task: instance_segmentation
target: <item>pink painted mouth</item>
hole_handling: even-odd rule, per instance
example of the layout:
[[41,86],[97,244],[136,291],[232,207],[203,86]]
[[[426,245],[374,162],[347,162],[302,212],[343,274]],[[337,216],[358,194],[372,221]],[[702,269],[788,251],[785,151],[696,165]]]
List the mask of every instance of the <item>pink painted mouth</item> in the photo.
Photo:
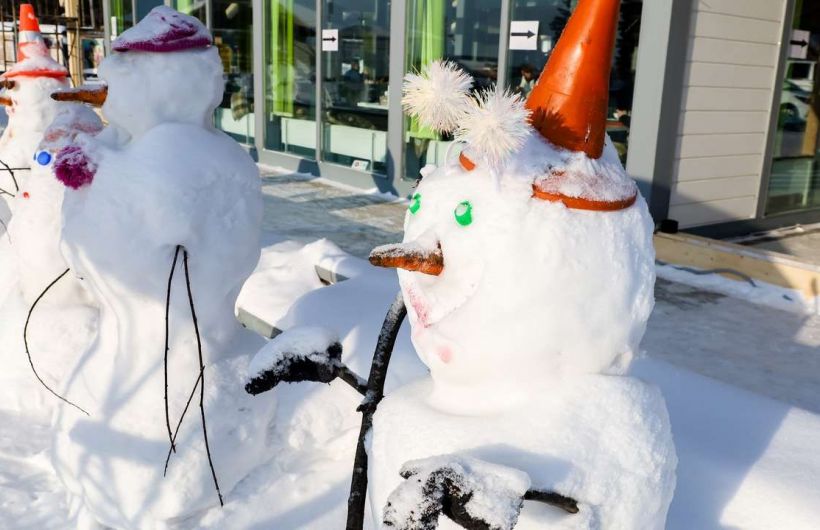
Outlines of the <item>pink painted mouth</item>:
[[429,315],[429,310],[427,305],[423,299],[414,288],[410,287],[408,290],[409,301],[414,310],[418,320],[418,324],[423,328],[427,328],[429,325],[428,321]]

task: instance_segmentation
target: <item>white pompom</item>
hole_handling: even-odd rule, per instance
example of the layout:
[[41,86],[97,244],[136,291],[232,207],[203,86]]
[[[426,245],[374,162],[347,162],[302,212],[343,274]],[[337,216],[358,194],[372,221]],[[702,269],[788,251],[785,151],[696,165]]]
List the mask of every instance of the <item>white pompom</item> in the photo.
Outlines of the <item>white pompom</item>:
[[491,167],[498,168],[505,163],[510,155],[520,149],[532,130],[528,122],[530,111],[526,109],[524,100],[518,95],[513,95],[509,91],[496,89],[483,90],[472,102],[471,108],[461,120],[454,134],[456,140],[466,142],[470,148],[470,156],[479,158]]
[[427,65],[419,74],[409,73],[404,78],[402,103],[405,110],[411,115],[417,118],[421,124],[436,131],[446,133],[455,129],[470,107],[470,98],[468,94],[474,80],[453,62],[437,60]]

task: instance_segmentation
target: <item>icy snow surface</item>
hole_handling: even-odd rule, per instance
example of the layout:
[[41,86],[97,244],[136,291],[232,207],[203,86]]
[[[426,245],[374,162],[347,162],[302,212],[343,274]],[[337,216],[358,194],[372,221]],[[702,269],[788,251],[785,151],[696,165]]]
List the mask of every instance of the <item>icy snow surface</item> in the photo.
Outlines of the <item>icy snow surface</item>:
[[[820,516],[820,496],[815,478],[820,475],[815,442],[820,438],[819,416],[649,358],[635,363],[631,373],[659,385],[666,399],[679,459],[678,481],[667,524],[668,530],[723,530],[733,528],[768,530],[773,528],[814,529]],[[261,466],[227,494],[225,509],[213,508],[171,526],[174,530],[205,529],[258,530],[271,528],[325,530],[342,529],[359,419],[354,410],[362,398],[344,383],[289,385],[276,391],[277,413],[269,444],[277,459]],[[0,528],[27,530],[65,530],[68,514],[64,495],[43,454],[50,436],[45,421],[4,410],[0,415]],[[394,274],[347,256],[345,262],[357,262],[368,277],[351,275],[352,279],[329,287],[309,289],[290,300],[282,299],[274,314],[286,315],[277,324],[284,329],[297,325],[325,325],[338,332],[344,344],[345,362],[357,365],[360,374],[368,366],[384,314],[399,287]],[[388,394],[410,379],[423,375],[424,370],[411,346],[406,323],[397,343]],[[305,279],[314,273],[314,264],[304,258],[303,245],[283,242],[265,251],[271,260],[300,264]],[[282,268],[260,269],[273,293],[280,277],[283,284],[300,272]],[[328,258],[339,259],[338,250],[328,250]],[[663,337],[658,337],[654,347],[663,347]],[[254,399],[271,399],[268,394]]]

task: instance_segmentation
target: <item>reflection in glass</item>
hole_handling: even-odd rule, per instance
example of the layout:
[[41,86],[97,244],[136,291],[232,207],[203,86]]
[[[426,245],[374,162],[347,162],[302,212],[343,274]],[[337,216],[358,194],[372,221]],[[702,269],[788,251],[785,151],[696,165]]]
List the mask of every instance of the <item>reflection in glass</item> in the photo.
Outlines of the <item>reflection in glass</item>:
[[300,156],[314,157],[316,144],[315,101],[315,63],[316,57],[315,0],[271,0],[266,7],[264,48],[265,58],[265,147],[274,150],[293,153]]
[[110,6],[111,26],[111,39],[114,39],[127,29],[133,26],[133,5],[131,0],[111,0]]
[[792,53],[786,64],[774,142],[773,158],[765,211],[766,215],[816,208],[820,207],[820,90],[818,86],[818,60],[820,56],[820,8],[814,2],[801,2],[795,10],[793,27],[810,33],[804,52]]
[[182,13],[198,18],[203,24],[207,24],[207,17],[206,12],[207,0],[172,0],[170,4],[173,8]]
[[323,51],[323,113],[322,117],[323,159],[360,170],[384,173],[386,169],[389,62],[389,20],[390,4],[383,0],[324,0],[324,29],[338,29],[338,51]]
[[[539,20],[539,25],[534,50],[509,50],[508,87],[527,98],[542,70],[553,47],[577,4],[577,0],[512,0],[511,20]],[[623,162],[626,162],[630,122],[642,4],[642,0],[622,0],[610,86],[607,131]]]
[[[436,59],[448,59],[458,64],[474,78],[474,90],[493,86],[497,79],[498,47],[501,0],[409,0],[407,11],[407,52],[406,71],[417,71]],[[451,138],[437,133],[422,126],[414,119],[406,119],[405,176],[410,179],[418,178],[420,168],[429,163],[439,165],[443,164]]]
[[252,44],[252,5],[250,0],[212,0],[212,29],[214,44],[217,48],[223,64],[225,83],[225,92],[220,106],[215,110],[215,125],[242,143],[252,144],[254,135],[253,67]]

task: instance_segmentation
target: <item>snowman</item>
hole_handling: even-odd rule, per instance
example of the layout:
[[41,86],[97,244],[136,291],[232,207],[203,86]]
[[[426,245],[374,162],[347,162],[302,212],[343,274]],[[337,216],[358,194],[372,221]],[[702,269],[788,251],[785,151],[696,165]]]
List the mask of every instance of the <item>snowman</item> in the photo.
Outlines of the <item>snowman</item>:
[[[53,160],[57,153],[72,142],[77,134],[96,135],[102,128],[102,121],[90,107],[77,103],[63,103],[55,119],[45,131],[42,139],[36,150],[30,174],[21,184],[18,196],[15,200],[15,214],[8,226],[9,237],[14,242],[10,246],[17,268],[17,276],[25,303],[30,307],[49,284],[68,268],[60,250],[61,209],[65,187],[55,177],[53,170]],[[69,274],[52,287],[41,300],[38,307],[91,302],[75,275]]]
[[[102,111],[110,125],[97,136],[80,135],[54,157],[55,174],[66,187],[63,205],[63,250],[71,269],[83,279],[100,308],[97,338],[72,368],[63,390],[78,407],[63,404],[57,412],[52,461],[71,498],[72,515],[78,528],[165,528],[171,521],[191,517],[231,500],[232,488],[267,457],[266,440],[275,405],[273,400],[252,400],[237,382],[245,372],[249,353],[258,350],[262,340],[240,326],[233,315],[237,293],[259,258],[262,205],[258,168],[244,150],[212,125],[212,115],[223,94],[222,65],[208,30],[196,19],[160,5],[111,44],[114,53],[99,66],[109,90]],[[86,97],[80,89],[73,94],[79,99]]]
[[[0,138],[0,189],[5,191],[0,193],[10,210],[14,209],[11,195],[16,196],[22,183],[27,179],[28,168],[32,165],[34,154],[46,128],[54,119],[59,109],[59,104],[50,98],[52,92],[69,87],[68,70],[54,60],[40,33],[39,25],[32,4],[21,4],[20,11],[17,63],[0,77],[0,83],[6,90],[4,97],[9,121]],[[2,218],[7,221],[8,212]]]
[[[438,511],[491,528],[578,528],[641,529],[663,528],[674,490],[676,457],[664,398],[656,388],[625,374],[642,338],[653,304],[654,269],[653,224],[644,201],[625,172],[605,132],[609,73],[619,9],[619,0],[580,0],[527,102],[498,91],[467,96],[470,79],[450,64],[437,63],[421,74],[407,76],[404,102],[427,126],[453,132],[466,145],[458,158],[439,168],[426,167],[406,215],[404,242],[379,248],[371,254],[371,263],[396,268],[407,308],[413,344],[431,374],[386,396],[375,415],[370,446],[370,500],[375,524],[391,528],[435,528]],[[522,500],[537,497],[540,490],[576,502],[578,509]],[[448,517],[440,516],[440,529],[457,527]],[[499,490],[507,503],[492,500]],[[444,503],[444,487],[454,499]]]
[[[58,103],[49,98],[50,91],[68,87],[66,70],[51,58],[42,39],[30,4],[21,5],[19,61],[5,76],[4,85],[10,87],[14,104],[9,108],[10,122],[2,137],[3,150],[0,156],[14,172],[0,169],[0,186],[14,194],[4,196],[16,214],[0,229],[0,343],[5,345],[0,354],[4,369],[0,375],[0,400],[5,408],[26,413],[29,418],[46,422],[59,399],[55,392],[69,364],[88,342],[95,326],[96,312],[74,274],[62,274],[68,269],[60,251],[60,211],[64,187],[54,178],[51,161],[58,150],[68,143],[79,132],[93,133],[101,128],[101,122],[91,109],[77,104]],[[41,298],[41,294],[56,279],[60,278]]]

